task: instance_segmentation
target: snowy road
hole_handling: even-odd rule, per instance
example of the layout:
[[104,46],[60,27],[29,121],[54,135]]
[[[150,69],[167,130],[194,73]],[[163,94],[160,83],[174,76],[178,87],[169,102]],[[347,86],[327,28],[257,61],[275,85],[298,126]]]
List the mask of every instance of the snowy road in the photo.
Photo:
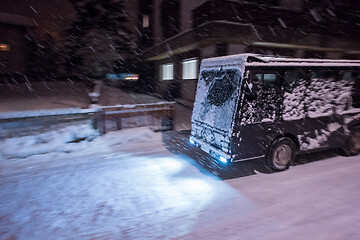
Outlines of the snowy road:
[[170,132],[161,136],[160,134],[148,141],[118,145],[112,144],[98,152],[90,151],[71,154],[51,154],[37,155],[24,159],[1,159],[0,167],[0,239],[360,239],[360,156],[345,158],[332,153],[328,154],[315,154],[301,158],[306,162],[310,158],[328,159],[295,166],[285,172],[270,174],[261,173],[251,174],[265,169],[255,163],[238,165],[223,180],[211,173],[213,168],[206,161],[207,157],[200,152],[190,148],[186,143],[187,132]]

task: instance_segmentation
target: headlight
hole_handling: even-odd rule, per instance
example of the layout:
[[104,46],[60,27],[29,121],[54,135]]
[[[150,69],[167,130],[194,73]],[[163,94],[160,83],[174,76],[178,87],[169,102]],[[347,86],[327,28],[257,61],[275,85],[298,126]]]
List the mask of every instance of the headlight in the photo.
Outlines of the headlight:
[[219,157],[220,162],[225,163],[223,164],[227,164],[228,163],[228,159],[222,156]]

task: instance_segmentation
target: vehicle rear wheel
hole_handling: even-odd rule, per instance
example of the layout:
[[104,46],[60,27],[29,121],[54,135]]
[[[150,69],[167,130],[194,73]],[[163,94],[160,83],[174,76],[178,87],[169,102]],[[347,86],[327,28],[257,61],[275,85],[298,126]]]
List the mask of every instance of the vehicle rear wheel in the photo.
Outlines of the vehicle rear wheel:
[[354,156],[360,153],[360,126],[356,126],[358,127],[351,129],[351,132],[350,137],[345,147],[343,147],[343,150],[346,156]]
[[270,148],[269,153],[267,159],[267,163],[273,170],[280,171],[286,170],[290,165],[293,161],[295,157],[296,146],[292,140],[288,138],[284,137],[283,138],[279,138],[274,141]]

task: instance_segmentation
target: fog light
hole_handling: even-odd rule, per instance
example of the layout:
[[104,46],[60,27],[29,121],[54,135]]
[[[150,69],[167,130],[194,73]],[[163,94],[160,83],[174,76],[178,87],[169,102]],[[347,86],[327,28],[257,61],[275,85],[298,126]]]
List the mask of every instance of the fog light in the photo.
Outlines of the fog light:
[[193,139],[189,139],[190,144],[195,145],[195,141]]
[[222,156],[219,157],[220,162],[225,163],[223,164],[227,164],[228,163],[228,159]]

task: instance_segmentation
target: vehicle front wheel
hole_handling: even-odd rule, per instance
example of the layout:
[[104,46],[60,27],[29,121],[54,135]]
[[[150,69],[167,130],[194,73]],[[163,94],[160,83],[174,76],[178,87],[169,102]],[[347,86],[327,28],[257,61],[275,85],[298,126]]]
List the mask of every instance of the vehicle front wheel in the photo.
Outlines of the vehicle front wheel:
[[352,129],[351,132],[349,139],[346,145],[346,146],[343,147],[343,150],[346,156],[354,156],[360,153],[360,126],[357,127]]
[[295,156],[296,146],[292,140],[288,138],[284,137],[283,138],[279,138],[274,141],[269,150],[269,152],[267,158],[267,163],[273,170],[280,171],[286,170],[294,160]]

